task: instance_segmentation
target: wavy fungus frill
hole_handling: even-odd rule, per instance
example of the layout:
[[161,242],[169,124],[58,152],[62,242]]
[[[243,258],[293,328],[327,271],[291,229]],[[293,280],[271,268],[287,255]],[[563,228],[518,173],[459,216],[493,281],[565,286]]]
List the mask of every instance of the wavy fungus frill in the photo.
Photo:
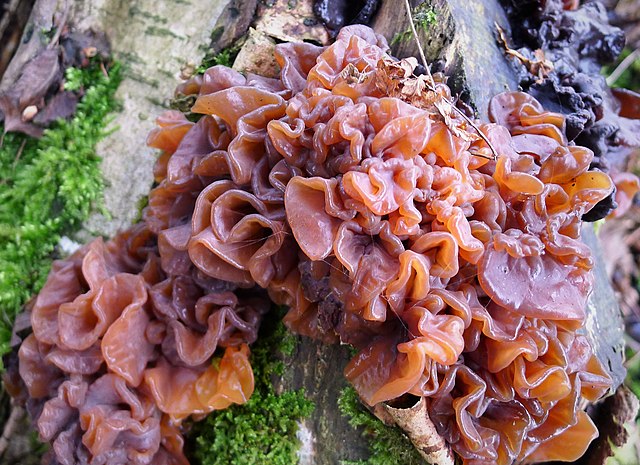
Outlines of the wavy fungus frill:
[[[292,331],[329,342],[340,340],[359,349],[346,369],[346,377],[370,406],[410,394],[425,397],[433,424],[467,465],[572,460],[581,455],[598,431],[581,408],[604,395],[611,383],[585,338],[575,332],[583,326],[585,301],[593,285],[591,252],[580,240],[581,216],[613,191],[608,175],[588,169],[594,153],[567,142],[564,116],[544,110],[534,98],[516,91],[495,96],[490,105],[491,123],[477,122],[492,148],[457,115],[409,104],[417,100],[409,69],[403,91],[389,97],[389,76],[382,76],[387,42],[365,26],[344,27],[333,46],[322,48],[307,44],[278,44],[275,56],[282,69],[279,80],[247,75],[218,66],[182,85],[179,91],[197,96],[192,112],[205,114],[194,124],[175,111],[162,115],[148,142],[163,151],[155,167],[156,187],[151,191],[143,225],[106,243],[96,241],[65,261],[57,262],[32,312],[33,335],[23,343],[19,361],[42,438],[54,442],[53,452],[63,464],[68,456],[94,463],[182,463],[180,420],[246,401],[254,389],[247,345],[254,341],[269,300],[290,307],[284,321]],[[437,83],[443,95],[450,95],[444,84]]]
[[[248,400],[253,390],[253,376],[248,357],[248,344],[255,340],[260,319],[268,307],[263,297],[251,292],[234,294],[227,284],[189,274],[174,276],[162,270],[155,245],[155,236],[141,225],[105,243],[99,238],[67,259],[56,262],[46,284],[38,296],[31,314],[33,332],[23,343],[19,351],[19,371],[30,398],[29,405],[41,438],[52,443],[56,463],[129,464],[188,464],[182,452],[181,420],[192,415],[198,416]],[[218,363],[212,363],[213,357],[221,357]]]

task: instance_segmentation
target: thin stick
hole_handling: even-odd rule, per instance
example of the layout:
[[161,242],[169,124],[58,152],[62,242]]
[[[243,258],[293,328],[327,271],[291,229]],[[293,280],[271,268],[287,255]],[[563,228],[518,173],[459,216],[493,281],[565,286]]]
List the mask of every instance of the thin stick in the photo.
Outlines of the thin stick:
[[53,47],[57,46],[63,30],[68,20],[71,6],[67,0],[65,0],[64,9],[55,33],[53,37],[47,47],[48,49],[52,49]]
[[108,72],[105,66],[103,61],[100,61],[100,68],[103,74],[106,78],[109,78]]
[[625,361],[624,364],[625,368],[628,368],[636,362],[639,357],[640,359],[640,351],[636,351],[635,354]]
[[24,150],[27,141],[26,137],[22,142],[19,148],[15,158],[12,167],[14,171],[16,167]]
[[606,80],[607,85],[610,86],[614,84],[619,78],[632,64],[636,58],[640,58],[640,48],[637,48],[621,62]]
[[0,457],[2,457],[6,451],[9,445],[9,441],[14,432],[18,426],[19,421],[22,419],[24,412],[24,408],[13,405],[10,416],[4,426],[3,432],[0,438]]
[[[423,49],[421,45],[413,19],[412,12],[409,0],[404,0],[404,1],[408,16],[411,30],[418,48],[421,59],[426,70],[426,73],[429,79],[431,88],[430,90],[435,92],[435,82],[432,75]],[[478,134],[487,144],[493,153],[493,161],[497,160],[498,156],[497,151],[485,134],[454,104],[443,96],[442,96],[451,106]],[[473,154],[482,158],[491,159],[485,156],[477,154]]]
[[[475,129],[478,134],[487,144],[491,150],[493,154],[493,161],[497,160],[498,156],[497,152],[495,148],[487,137],[473,122],[469,117],[452,103],[451,106],[459,115],[463,117],[468,124]],[[489,158],[487,157],[476,154],[476,156],[479,156],[483,158]]]
[[435,82],[431,74],[429,65],[419,39],[415,25],[413,20],[412,11],[409,0],[404,0],[409,20],[410,27],[419,51],[420,56],[423,62],[423,64],[426,70],[426,73],[429,78],[431,85],[435,88]]

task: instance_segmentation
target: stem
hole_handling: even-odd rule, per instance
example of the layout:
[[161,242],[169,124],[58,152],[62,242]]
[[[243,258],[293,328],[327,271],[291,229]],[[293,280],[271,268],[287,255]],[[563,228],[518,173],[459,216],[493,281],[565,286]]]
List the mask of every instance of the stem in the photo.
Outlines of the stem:
[[17,427],[19,422],[22,418],[24,413],[24,408],[13,405],[10,416],[4,426],[3,432],[0,438],[0,457],[2,457],[8,448],[10,439]]
[[[469,117],[452,103],[451,106],[459,115],[463,117],[468,124],[475,129],[478,134],[489,147],[493,154],[492,160],[497,160],[498,156],[497,152],[495,148],[487,137],[473,122]],[[473,154],[482,158],[487,158],[489,157],[477,154]]]
[[640,48],[637,48],[621,62],[611,74],[610,76],[606,78],[606,82],[608,86],[612,86],[619,78],[629,67],[634,62],[636,58],[640,58]]
[[424,51],[421,45],[413,19],[411,6],[410,5],[409,0],[404,0],[405,5],[408,17],[411,30],[416,43],[418,48],[419,53],[426,71],[426,73],[429,78],[431,85],[435,88],[435,82],[431,74],[429,65],[426,58]]
[[[428,77],[430,82],[429,85],[431,86],[430,90],[436,93],[435,82],[432,75],[423,49],[421,45],[413,19],[411,6],[408,0],[404,0],[409,20],[410,27],[414,38],[418,48],[419,53],[424,65]],[[498,157],[497,151],[485,134],[454,104],[443,96],[440,96],[449,103],[454,110],[472,127],[489,147],[493,154],[493,158],[494,162]],[[484,158],[492,159],[483,155],[477,154],[472,154]]]

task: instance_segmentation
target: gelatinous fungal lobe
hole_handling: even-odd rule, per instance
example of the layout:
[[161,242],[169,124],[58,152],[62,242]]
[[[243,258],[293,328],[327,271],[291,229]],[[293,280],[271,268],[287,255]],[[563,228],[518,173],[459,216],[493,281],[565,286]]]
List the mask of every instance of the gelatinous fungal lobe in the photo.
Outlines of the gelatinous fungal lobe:
[[139,464],[152,457],[160,463],[184,463],[180,421],[247,400],[254,387],[247,352],[270,302],[290,307],[284,321],[292,331],[328,342],[343,341],[359,349],[346,369],[347,378],[370,406],[411,395],[424,397],[435,426],[467,465],[560,460],[580,456],[597,432],[582,408],[603,395],[612,383],[578,330],[584,323],[584,304],[593,282],[591,253],[580,241],[581,217],[612,192],[613,183],[606,174],[589,170],[593,152],[567,142],[565,117],[544,109],[534,98],[518,92],[501,93],[489,105],[493,123],[477,123],[492,147],[463,120],[448,113],[440,98],[450,93],[443,83],[431,97],[413,74],[416,61],[395,62],[385,55],[386,41],[364,26],[343,28],[332,46],[322,48],[307,44],[278,44],[275,55],[283,70],[279,79],[245,76],[218,65],[182,87],[181,92],[197,96],[191,112],[205,114],[194,124],[175,112],[162,115],[148,142],[163,151],[155,170],[156,181],[142,225],[106,243],[95,242],[67,260],[57,263],[33,310],[33,333],[21,347],[21,368],[43,436],[61,457],[119,457]]
[[[583,339],[578,345],[575,332],[584,323],[584,304],[592,285],[590,252],[579,240],[580,217],[613,191],[609,176],[589,169],[593,152],[567,143],[565,116],[547,111],[531,96],[515,92],[500,95],[491,103],[492,124],[481,125],[499,155],[496,161],[480,161],[471,154],[488,152],[486,143],[447,124],[438,114],[380,94],[380,88],[367,85],[373,77],[359,59],[349,57],[349,47],[368,38],[366,34],[345,34],[318,56],[316,68],[310,70],[307,87],[289,100],[285,117],[266,125],[272,144],[296,173],[285,185],[284,203],[289,227],[304,257],[302,278],[291,277],[284,301],[294,307],[286,318],[292,330],[324,336],[327,327],[333,328],[343,341],[354,343],[360,350],[345,372],[368,404],[394,400],[408,393],[430,398],[430,410],[440,431],[466,463],[511,463],[536,453],[536,461],[579,457],[596,433],[592,423],[578,407],[582,399],[595,400],[606,392],[611,382]],[[317,304],[320,294],[339,300],[325,313]],[[576,435],[575,447],[562,449],[561,442]],[[281,297],[283,285],[269,287],[272,297]],[[301,283],[301,294],[290,288]]]
[[[249,352],[247,344],[256,340],[258,324],[269,306],[265,298],[252,291],[234,294],[230,285],[208,278],[189,275],[168,277],[161,267],[154,235],[141,224],[105,243],[99,238],[66,260],[56,262],[46,284],[36,300],[31,316],[33,332],[23,343],[19,352],[19,371],[30,398],[29,405],[41,439],[53,443],[50,455],[59,463],[145,464],[149,463],[188,464],[182,452],[181,420],[192,415],[200,415],[238,403],[245,403],[253,391],[253,376],[248,358]],[[211,364],[212,358],[219,358],[219,363]]]
[[[564,114],[566,118],[566,130],[569,140],[592,150],[595,155],[591,166],[607,172],[624,171],[631,153],[640,143],[638,138],[639,114],[628,111],[627,102],[640,99],[634,92],[609,88],[605,79],[600,73],[601,67],[613,63],[624,47],[625,38],[622,30],[610,24],[606,9],[598,2],[584,3],[562,0],[518,2],[504,0],[503,4],[510,21],[513,33],[511,39],[513,46],[526,56],[532,56],[534,50],[542,50],[544,57],[556,66],[545,76],[535,76],[521,64],[517,64],[520,86],[540,101],[545,107]],[[584,217],[584,221],[594,221],[604,217],[616,209],[616,201],[610,195]],[[621,185],[625,192],[621,198],[624,207],[616,210],[620,214],[624,211],[625,199],[630,193],[630,185]]]

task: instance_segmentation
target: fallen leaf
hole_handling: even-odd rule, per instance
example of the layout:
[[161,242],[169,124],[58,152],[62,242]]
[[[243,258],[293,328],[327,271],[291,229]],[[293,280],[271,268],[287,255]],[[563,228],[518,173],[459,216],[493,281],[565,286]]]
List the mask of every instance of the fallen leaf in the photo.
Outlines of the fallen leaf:
[[14,131],[22,132],[33,137],[39,137],[42,133],[42,129],[32,124],[31,120],[45,104],[45,96],[53,89],[59,86],[62,79],[62,73],[59,61],[59,51],[55,49],[47,49],[42,51],[26,64],[18,80],[5,92],[0,95],[0,110],[4,115],[4,132]]
[[376,73],[376,85],[379,90],[388,96],[398,98],[416,107],[424,109],[430,112],[434,118],[442,120],[454,135],[467,141],[475,141],[481,138],[476,132],[472,132],[467,128],[470,124],[461,114],[451,101],[444,85],[440,82],[431,80],[430,76],[422,74],[417,76],[413,73],[418,65],[418,60],[412,57],[396,61],[385,55],[378,63]]
[[62,91],[64,92],[57,93],[47,104],[44,109],[37,114],[33,120],[36,123],[40,125],[47,126],[57,119],[67,119],[74,115],[77,105],[79,99],[77,94],[69,91]]
[[530,59],[517,50],[513,49],[509,47],[505,32],[499,24],[495,23],[498,34],[498,42],[505,50],[506,54],[514,57],[523,64],[530,74],[536,76],[536,82],[541,83],[554,69],[553,63],[546,58],[543,50],[537,48],[534,52],[534,59]]
[[37,104],[47,93],[51,88],[57,86],[61,82],[62,76],[59,60],[59,52],[56,48],[44,50],[33,59],[26,64],[20,77],[8,92],[16,99],[16,104],[23,109],[30,105]]
[[88,31],[75,31],[65,34],[61,38],[60,43],[62,50],[63,64],[65,68],[70,67],[87,67],[90,59],[97,56],[103,61],[108,61],[110,54],[110,44],[105,34],[90,30]]
[[345,80],[348,85],[353,85],[360,84],[366,81],[370,77],[369,73],[359,71],[357,67],[352,63],[348,63],[348,65],[341,71],[340,76]]

